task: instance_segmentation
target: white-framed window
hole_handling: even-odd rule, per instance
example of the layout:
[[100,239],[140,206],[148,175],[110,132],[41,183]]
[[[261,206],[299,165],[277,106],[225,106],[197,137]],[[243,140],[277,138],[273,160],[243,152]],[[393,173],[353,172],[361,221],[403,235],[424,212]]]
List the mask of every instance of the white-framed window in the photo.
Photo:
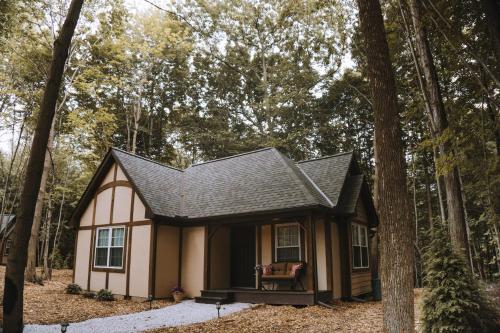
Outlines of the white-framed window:
[[352,236],[353,268],[368,268],[369,264],[368,238],[367,227],[359,224],[353,223],[352,226]]
[[125,227],[106,227],[104,228],[97,228],[96,233],[94,263],[94,267],[101,268],[109,268],[118,269],[123,267],[125,231]]
[[4,256],[8,256],[9,255],[12,243],[12,240],[8,239],[5,244],[4,252]]
[[301,261],[300,232],[300,227],[298,223],[291,223],[287,224],[277,224],[275,227],[275,257],[277,262],[286,262]]

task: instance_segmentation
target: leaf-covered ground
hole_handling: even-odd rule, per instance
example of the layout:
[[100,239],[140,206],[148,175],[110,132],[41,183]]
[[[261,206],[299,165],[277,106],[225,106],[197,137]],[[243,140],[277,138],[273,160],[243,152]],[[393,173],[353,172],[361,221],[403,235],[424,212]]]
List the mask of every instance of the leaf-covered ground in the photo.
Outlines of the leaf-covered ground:
[[[129,300],[118,300],[110,302],[100,302],[93,299],[87,299],[80,295],[69,295],[64,292],[67,284],[71,283],[72,274],[72,270],[53,270],[53,277],[51,281],[45,281],[43,286],[37,284],[25,283],[24,315],[25,323],[28,324],[36,323],[41,324],[52,324],[64,322],[78,322],[93,318],[112,316],[143,311],[149,309],[149,303]],[[3,293],[5,266],[0,266],[0,294],[3,300]],[[173,304],[170,302],[161,300],[152,302],[153,308],[158,308]]]
[[[356,303],[352,302],[339,302],[331,309],[320,306],[313,306],[298,308],[291,306],[278,306],[262,305],[218,319],[198,324],[155,330],[154,333],[180,332],[185,333],[203,332],[212,333],[237,333],[248,332],[252,333],[303,332],[382,332],[382,309],[381,302]],[[421,294],[420,290],[415,290],[415,302],[416,304]],[[414,310],[418,319],[418,308],[417,303]]]

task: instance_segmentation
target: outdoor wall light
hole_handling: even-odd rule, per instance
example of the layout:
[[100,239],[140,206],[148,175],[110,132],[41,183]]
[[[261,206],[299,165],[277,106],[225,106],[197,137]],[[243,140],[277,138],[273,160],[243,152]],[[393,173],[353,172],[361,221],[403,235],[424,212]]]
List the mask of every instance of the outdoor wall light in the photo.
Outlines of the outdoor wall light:
[[220,314],[221,304],[220,302],[216,302],[216,307],[218,314],[218,318],[220,318]]
[[69,325],[69,323],[61,323],[61,333],[66,333],[67,331],[67,329]]
[[153,297],[152,295],[149,295],[147,301],[148,301],[150,306],[150,310],[152,309],[152,305]]

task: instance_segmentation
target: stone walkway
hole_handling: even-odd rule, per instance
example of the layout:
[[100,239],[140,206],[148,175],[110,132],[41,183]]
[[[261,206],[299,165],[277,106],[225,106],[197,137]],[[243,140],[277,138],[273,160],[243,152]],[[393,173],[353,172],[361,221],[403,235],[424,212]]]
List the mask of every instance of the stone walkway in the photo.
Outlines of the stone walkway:
[[[200,304],[190,300],[186,300],[181,303],[158,309],[124,315],[92,319],[81,322],[70,324],[67,331],[69,333],[125,333],[140,332],[157,328],[166,327],[172,327],[208,321],[217,317],[217,311],[215,305],[209,304]],[[59,325],[39,325],[34,324],[25,326],[24,333],[57,333],[61,332]],[[223,304],[220,311],[221,317],[251,307],[251,304],[241,303]]]

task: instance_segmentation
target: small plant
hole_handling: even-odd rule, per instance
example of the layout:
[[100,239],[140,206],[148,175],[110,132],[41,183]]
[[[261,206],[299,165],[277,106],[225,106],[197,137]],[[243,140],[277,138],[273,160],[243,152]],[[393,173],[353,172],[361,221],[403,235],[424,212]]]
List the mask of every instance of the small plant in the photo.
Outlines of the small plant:
[[98,291],[95,297],[98,301],[114,301],[114,297],[110,290],[102,289]]
[[184,289],[182,287],[178,286],[175,287],[171,289],[171,293],[184,293]]
[[42,276],[35,275],[33,278],[32,282],[35,284],[41,285],[42,286],[44,285],[44,281]]
[[83,292],[82,296],[85,298],[94,299],[96,296],[97,295],[93,292],[89,291],[84,291],[86,292]]
[[73,283],[71,283],[67,285],[66,289],[66,293],[69,294],[80,294],[82,292],[82,288],[77,284]]

